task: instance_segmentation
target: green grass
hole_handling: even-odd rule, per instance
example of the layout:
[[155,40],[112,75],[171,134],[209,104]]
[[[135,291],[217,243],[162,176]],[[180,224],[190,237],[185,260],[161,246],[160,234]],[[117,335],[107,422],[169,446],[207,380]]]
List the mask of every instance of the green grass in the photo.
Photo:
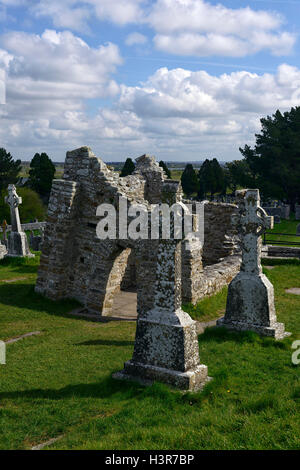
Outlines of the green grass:
[[226,287],[216,294],[210,297],[205,298],[196,305],[188,304],[183,304],[183,310],[190,314],[193,319],[199,321],[204,322],[215,319],[220,317],[224,314],[226,305],[227,291],[227,287]]
[[[278,265],[271,272],[264,268],[270,280],[274,283],[277,313],[280,321],[285,321],[287,330],[293,332],[293,337],[280,342],[251,333],[230,333],[223,329],[209,328],[199,338],[200,360],[208,365],[209,373],[213,378],[202,393],[186,394],[174,391],[159,383],[147,388],[135,384],[111,380],[112,372],[122,369],[124,361],[132,357],[135,328],[134,322],[97,323],[70,317],[66,313],[76,307],[76,301],[51,302],[33,292],[38,258],[29,261],[7,260],[0,262],[0,338],[6,339],[31,331],[41,331],[40,335],[31,337],[7,346],[7,365],[0,365],[0,449],[28,449],[53,437],[62,436],[50,449],[295,449],[299,449],[300,420],[299,415],[300,390],[299,367],[291,363],[291,342],[300,337],[300,297],[284,293],[287,287],[299,287],[300,265]],[[212,318],[214,311],[218,315],[225,305],[225,291],[201,302],[191,313],[195,318]],[[27,277],[9,284],[3,280]]]
[[[278,224],[274,224],[273,230],[269,230],[266,236],[267,240],[267,244],[271,244],[275,241],[277,242],[281,241],[288,242],[298,242],[300,248],[300,237],[296,235],[296,228],[300,221],[295,220],[294,216],[292,213],[290,220],[281,219],[281,222]],[[276,233],[285,234],[295,234],[295,236],[276,235]],[[281,245],[284,246],[289,246],[287,245]],[[289,245],[292,246],[297,246],[295,245]],[[281,246],[280,244],[277,245]]]

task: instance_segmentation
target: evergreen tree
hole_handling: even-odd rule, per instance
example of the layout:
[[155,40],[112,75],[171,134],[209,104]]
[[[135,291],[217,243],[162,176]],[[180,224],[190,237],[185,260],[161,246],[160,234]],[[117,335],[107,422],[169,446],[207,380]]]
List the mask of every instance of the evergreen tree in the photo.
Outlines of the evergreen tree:
[[205,198],[208,192],[210,192],[213,187],[214,182],[214,178],[212,165],[210,160],[206,159],[202,165],[198,173],[199,188],[198,193],[198,197],[201,199]]
[[159,166],[162,167],[167,176],[168,179],[171,179],[171,173],[169,169],[165,163],[165,162],[161,160],[159,163]]
[[21,160],[14,161],[10,153],[5,150],[4,148],[0,148],[0,191],[6,189],[9,184],[16,184],[18,181],[18,176],[21,170]]
[[27,185],[32,189],[38,193],[45,202],[48,202],[52,185],[52,181],[54,177],[55,173],[55,166],[50,159],[46,153],[36,153],[31,161],[30,165],[29,178]]
[[130,175],[134,172],[135,168],[135,165],[131,158],[127,158],[125,163],[122,169],[120,176],[122,177]]
[[[213,190],[213,194],[215,193],[219,193],[224,192],[224,185],[225,181],[223,168],[221,166],[216,158],[215,157],[212,161],[212,169],[214,176],[214,182],[212,190]],[[225,187],[225,191],[226,193],[226,189]]]
[[199,188],[199,184],[196,172],[195,171],[192,164],[187,164],[184,171],[183,172],[181,178],[181,182],[184,193],[189,197],[192,193],[197,192]]
[[213,160],[206,159],[202,165],[200,169],[198,174],[199,186],[198,197],[202,199],[205,198],[207,193],[211,193],[211,196],[216,193],[222,193],[226,192],[226,183],[224,171],[215,157]]
[[300,200],[300,107],[296,107],[282,114],[278,109],[273,116],[260,119],[262,127],[260,134],[256,134],[256,144],[253,149],[246,145],[243,149],[239,148],[243,155],[252,175],[252,179],[253,187],[259,188],[265,197],[285,199],[294,207],[295,203]]
[[226,167],[227,171],[226,170],[227,180],[227,186],[231,188],[233,193],[237,190],[238,187],[245,188],[254,187],[254,181],[252,176],[250,172],[250,168],[245,159],[241,160],[235,160],[231,162],[226,163]]

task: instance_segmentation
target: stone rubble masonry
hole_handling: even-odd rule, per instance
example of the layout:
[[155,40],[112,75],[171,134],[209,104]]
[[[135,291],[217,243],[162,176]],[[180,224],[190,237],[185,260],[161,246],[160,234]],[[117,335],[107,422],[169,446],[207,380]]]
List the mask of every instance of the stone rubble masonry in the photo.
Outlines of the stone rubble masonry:
[[[100,219],[96,217],[96,208],[102,203],[111,203],[118,207],[119,197],[124,196],[132,203],[148,203],[182,201],[182,190],[179,182],[167,179],[162,169],[153,158],[146,155],[138,158],[135,173],[121,178],[119,174],[109,169],[104,162],[96,157],[88,146],[67,153],[63,179],[54,180],[48,208],[48,216],[42,246],[41,261],[35,290],[52,299],[67,298],[75,298],[91,311],[106,316],[110,316],[114,295],[122,288],[137,286],[141,310],[152,307],[153,296],[150,273],[153,262],[150,255],[145,258],[136,255],[136,244],[131,240],[101,240],[96,237],[96,226]],[[228,283],[235,274],[236,267],[229,256],[237,250],[230,223],[230,215],[237,207],[231,204],[209,203],[205,209],[206,224],[206,245],[204,249],[208,252],[210,246],[213,253],[210,258],[216,265],[216,270],[211,264],[209,270],[202,262],[202,247],[192,242],[183,242],[182,266],[183,290],[182,295],[185,302],[196,302],[206,295],[210,295]],[[212,227],[216,222],[217,228]]]

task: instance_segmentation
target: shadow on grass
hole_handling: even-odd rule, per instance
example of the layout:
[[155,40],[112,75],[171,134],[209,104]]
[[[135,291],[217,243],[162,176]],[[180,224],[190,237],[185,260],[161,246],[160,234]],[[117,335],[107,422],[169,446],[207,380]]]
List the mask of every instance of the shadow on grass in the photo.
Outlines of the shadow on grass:
[[103,340],[99,339],[101,340],[94,340],[86,341],[81,343],[77,343],[76,346],[91,346],[95,345],[96,346],[102,345],[107,346],[132,346],[134,345],[134,341],[128,341],[108,340]]
[[55,301],[46,298],[34,291],[34,285],[31,283],[26,284],[18,282],[16,290],[16,285],[12,284],[6,284],[0,285],[0,298],[2,304],[20,308],[21,309],[26,309],[39,312],[45,312],[48,314],[63,316],[67,318],[72,318],[66,313],[80,306],[79,302],[75,300],[66,299]]
[[256,333],[252,331],[231,331],[224,327],[210,327],[205,329],[204,333],[198,337],[199,343],[207,343],[212,341],[214,342],[223,343],[227,341],[241,344],[246,343],[258,344],[264,347],[273,347],[279,349],[290,349],[290,341],[288,337],[284,342],[282,341],[277,341],[273,338],[269,337],[261,337]]
[[47,399],[52,400],[62,400],[68,398],[109,398],[116,394],[122,394],[122,398],[130,398],[142,393],[145,387],[137,382],[128,382],[114,379],[110,376],[96,383],[87,384],[83,383],[74,385],[68,385],[60,389],[37,389],[17,391],[0,392],[0,400],[5,399],[39,399],[43,400]]
[[13,267],[13,271],[10,273],[13,275],[17,273],[24,274],[24,273],[31,274],[36,274],[37,270],[35,266],[25,265],[16,265],[16,267]]

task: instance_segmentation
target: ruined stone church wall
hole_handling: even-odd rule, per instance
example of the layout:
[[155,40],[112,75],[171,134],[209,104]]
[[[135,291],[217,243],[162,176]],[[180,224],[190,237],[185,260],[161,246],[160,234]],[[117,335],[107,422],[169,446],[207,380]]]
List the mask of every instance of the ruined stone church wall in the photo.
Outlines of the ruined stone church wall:
[[[238,271],[240,266],[240,259],[238,255],[240,249],[237,234],[232,225],[231,217],[237,210],[237,206],[233,204],[215,203],[206,202],[204,208],[204,245],[200,246],[198,241],[184,241],[182,245],[182,296],[183,302],[195,304],[202,299],[219,291],[231,281]],[[196,202],[186,200],[185,202],[194,206]]]
[[[82,302],[88,309],[110,315],[114,295],[121,289],[137,285],[140,310],[150,308],[153,301],[156,266],[155,251],[157,242],[149,240],[145,245],[127,240],[99,240],[96,235],[96,226],[100,219],[96,215],[97,207],[103,203],[110,203],[118,207],[119,198],[125,196],[129,202],[146,204],[163,202],[171,205],[183,198],[180,182],[168,180],[154,158],[145,155],[137,159],[136,173],[122,178],[115,172],[108,169],[104,162],[96,157],[87,146],[67,153],[63,179],[54,180],[49,203],[47,224],[45,232],[36,290],[50,298],[57,299],[65,297],[74,298]],[[214,281],[210,270],[206,269],[205,263],[216,263],[220,257],[231,255],[234,250],[230,217],[234,210],[234,205],[208,203],[205,208],[205,240],[204,247],[193,241],[184,241],[182,245],[182,295],[185,302],[196,302],[205,295],[210,295],[214,289],[220,288],[229,281],[232,265],[219,266]]]
[[203,263],[205,266],[217,263],[224,258],[236,254],[239,250],[237,233],[232,224],[231,217],[237,210],[237,206],[233,204],[208,202],[205,205],[204,235],[203,258]]

